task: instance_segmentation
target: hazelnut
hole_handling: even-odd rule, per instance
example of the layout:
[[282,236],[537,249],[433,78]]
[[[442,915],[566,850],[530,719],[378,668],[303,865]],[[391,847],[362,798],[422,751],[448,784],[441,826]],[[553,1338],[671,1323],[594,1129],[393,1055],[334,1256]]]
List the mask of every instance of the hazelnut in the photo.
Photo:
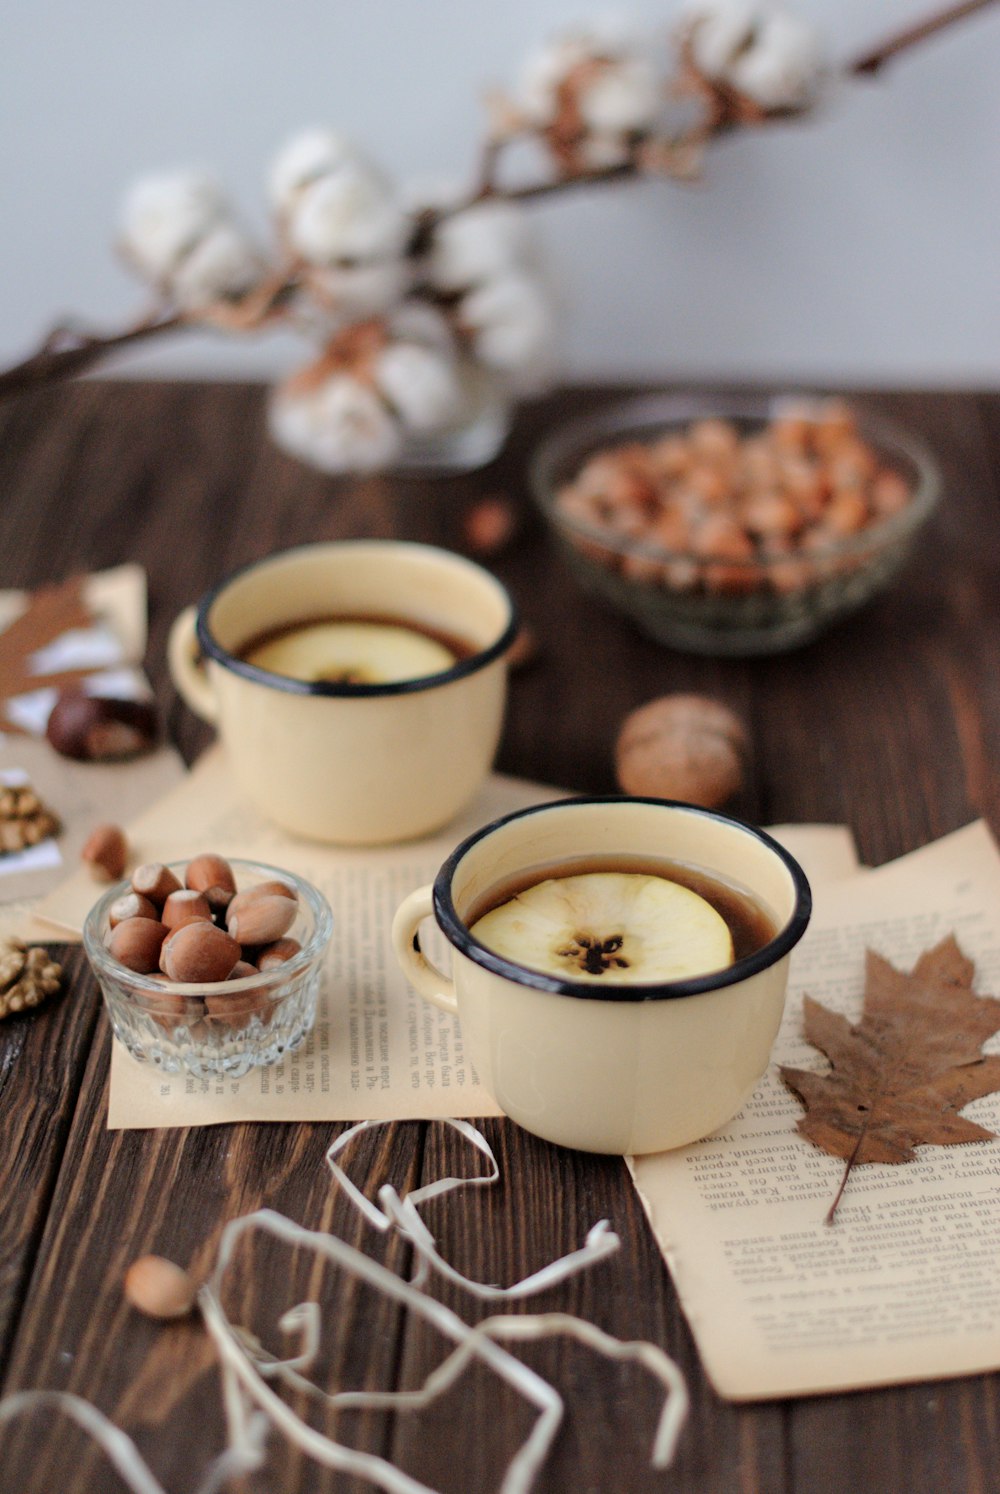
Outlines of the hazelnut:
[[124,875],[127,859],[127,840],[121,828],[113,824],[100,824],[90,833],[81,850],[81,858],[99,880],[116,881]]
[[188,1273],[171,1261],[155,1255],[148,1255],[134,1261],[126,1272],[124,1280],[124,1295],[130,1304],[147,1315],[159,1319],[170,1319],[185,1316],[192,1308],[196,1294],[195,1286]]
[[169,929],[173,929],[186,922],[196,919],[212,920],[212,912],[208,900],[202,892],[185,888],[170,893],[164,903],[161,917],[162,921]]
[[237,895],[230,905],[227,915],[227,927],[233,938],[245,945],[271,944],[282,937],[293,924],[298,904],[287,897],[276,894],[255,895],[251,892]]
[[284,937],[267,946],[260,952],[257,968],[261,971],[265,971],[283,963],[301,951],[301,944],[293,938]]
[[517,512],[509,500],[502,496],[498,495],[483,499],[471,506],[464,516],[463,529],[465,544],[470,551],[484,556],[497,554],[507,546],[514,536],[518,523]]
[[166,927],[156,919],[138,916],[124,919],[111,930],[105,944],[112,957],[132,971],[143,975],[157,971],[161,947],[167,933]]
[[158,906],[162,906],[170,894],[181,889],[181,885],[174,873],[161,863],[146,863],[135,869],[132,875],[131,882],[133,890],[145,896]]
[[112,903],[109,913],[109,920],[112,928],[129,918],[144,918],[158,921],[158,912],[150,900],[133,891],[124,894]]
[[77,760],[100,761],[128,758],[150,750],[155,744],[157,733],[156,712],[152,702],[89,695],[79,691],[67,691],[60,695],[50,714],[46,729],[47,740],[60,754]]
[[232,981],[246,978],[250,976],[254,976],[260,973],[258,967],[246,959],[239,959],[227,978],[228,981]]
[[211,853],[202,853],[191,860],[186,868],[185,887],[207,894],[211,889],[220,889],[235,895],[236,889],[236,880],[229,862],[221,856]]
[[625,719],[617,740],[615,753],[617,779],[622,789],[629,794],[677,799],[709,808],[717,807],[736,794],[742,785],[742,757],[746,747],[746,736],[742,723],[727,707],[709,698],[690,695],[672,695],[653,700],[635,710]]
[[212,983],[226,980],[241,955],[240,946],[234,938],[210,922],[203,920],[193,920],[174,929],[165,950],[165,972],[170,980],[183,983]]

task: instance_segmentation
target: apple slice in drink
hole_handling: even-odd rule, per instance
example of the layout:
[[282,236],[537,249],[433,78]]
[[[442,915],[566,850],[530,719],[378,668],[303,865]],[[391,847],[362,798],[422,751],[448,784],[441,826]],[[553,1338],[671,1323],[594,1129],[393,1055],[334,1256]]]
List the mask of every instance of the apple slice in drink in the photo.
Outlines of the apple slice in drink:
[[271,672],[302,681],[365,684],[384,684],[433,675],[449,669],[456,662],[455,655],[438,641],[418,631],[398,624],[350,620],[329,620],[294,628],[249,650],[246,661]]
[[552,878],[529,887],[475,921],[470,931],[482,944],[516,963],[565,979],[616,985],[651,984],[692,978],[725,968],[733,962],[733,940],[727,922],[704,898],[673,881],[654,875],[608,871]]

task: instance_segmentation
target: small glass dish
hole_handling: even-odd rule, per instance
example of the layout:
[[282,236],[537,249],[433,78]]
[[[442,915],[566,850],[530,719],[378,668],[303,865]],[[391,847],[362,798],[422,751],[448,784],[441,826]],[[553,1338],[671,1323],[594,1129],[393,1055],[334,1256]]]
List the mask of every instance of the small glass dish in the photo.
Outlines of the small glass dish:
[[883,468],[903,479],[911,493],[904,507],[846,537],[831,537],[806,551],[768,554],[764,548],[747,558],[714,560],[711,554],[666,546],[591,523],[559,507],[559,492],[574,480],[589,457],[639,443],[657,443],[702,421],[724,421],[735,427],[742,439],[762,433],[770,422],[804,405],[821,407],[823,400],[785,397],[657,394],[619,401],[557,428],[537,449],[528,472],[534,496],[580,583],[624,612],[647,634],[682,651],[725,657],[771,654],[805,643],[885,589],[904,563],[916,535],[936,507],[942,486],[937,466],[917,439],[862,411],[853,411],[858,436],[871,448]]
[[[301,950],[282,964],[240,979],[204,984],[180,983],[133,972],[111,956],[104,942],[110,928],[110,906],[131,887],[127,880],[110,888],[89,911],[83,930],[84,945],[102,992],[114,1033],[133,1057],[169,1072],[185,1071],[199,1077],[222,1075],[237,1078],[253,1068],[272,1064],[300,1045],[314,1024],[325,950],[332,932],[332,913],[324,897],[314,886],[285,869],[245,860],[230,859],[240,892],[262,882],[280,878],[298,893],[297,917],[285,936],[299,941]],[[168,864],[183,885],[187,861]]]

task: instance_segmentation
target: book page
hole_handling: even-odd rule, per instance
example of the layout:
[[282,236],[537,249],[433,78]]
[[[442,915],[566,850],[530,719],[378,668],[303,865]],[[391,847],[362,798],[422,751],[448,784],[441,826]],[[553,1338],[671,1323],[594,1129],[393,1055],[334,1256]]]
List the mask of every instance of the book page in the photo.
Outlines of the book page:
[[[289,868],[315,883],[331,902],[335,931],[327,954],[316,1026],[301,1048],[276,1065],[233,1079],[169,1075],[136,1061],[118,1043],[113,1043],[109,1121],[110,1129],[219,1123],[240,1120],[344,1120],[465,1117],[500,1114],[466,1057],[457,1019],[425,1002],[408,985],[397,966],[389,935],[395,909],[412,889],[431,881],[456,844],[478,827],[516,809],[564,796],[560,790],[494,774],[462,817],[424,841],[376,848],[332,847],[294,837],[260,815],[234,788],[223,751],[215,746],[199,762],[181,785],[128,826],[133,862],[183,860],[205,849]],[[844,876],[857,863],[853,840],[844,826],[791,826],[780,833],[805,866]],[[90,877],[77,873],[39,906],[38,914],[66,933],[78,933],[96,895]],[[423,938],[429,955],[445,967],[448,944],[430,922]]]
[[[197,1125],[250,1120],[345,1120],[466,1117],[500,1113],[467,1060],[457,1019],[427,1003],[410,988],[397,966],[390,939],[391,918],[407,893],[432,880],[456,844],[481,825],[513,810],[563,796],[559,791],[512,778],[491,776],[465,814],[435,835],[419,842],[375,848],[332,847],[294,837],[263,817],[236,791],[222,750],[216,746],[203,757],[179,787],[134,821],[128,831],[134,862],[184,860],[205,849],[293,870],[320,888],[331,904],[335,931],[326,955],[316,1026],[301,1047],[274,1066],[253,1070],[239,1079],[167,1074],[135,1060],[117,1041],[113,1044],[108,1125],[112,1129]],[[75,875],[39,907],[36,915],[68,932],[78,932],[95,898],[95,887],[87,875]],[[447,945],[429,924],[424,947],[439,964],[447,964]]]
[[[886,866],[832,883],[816,879],[814,922],[793,957],[788,1003],[769,1071],[745,1109],[718,1134],[678,1151],[629,1160],[633,1175],[668,1264],[709,1377],[719,1394],[736,1400],[794,1396],[1000,1369],[1000,1278],[996,1266],[1000,1235],[1000,1141],[918,1149],[916,1161],[897,1166],[868,1163],[853,1170],[832,1226],[823,1222],[843,1175],[843,1162],[820,1151],[795,1133],[802,1106],[778,1079],[779,1063],[826,1072],[827,1062],[802,1036],[802,998],[805,992],[855,1022],[862,1014],[864,949],[871,946],[900,969],[911,969],[921,952],[952,932],[977,968],[975,988],[982,995],[1000,993],[1000,854],[981,821]],[[967,1105],[962,1113],[994,1132],[1000,1130],[1000,1094]],[[1000,1038],[993,1038],[984,1051],[1000,1053]]]

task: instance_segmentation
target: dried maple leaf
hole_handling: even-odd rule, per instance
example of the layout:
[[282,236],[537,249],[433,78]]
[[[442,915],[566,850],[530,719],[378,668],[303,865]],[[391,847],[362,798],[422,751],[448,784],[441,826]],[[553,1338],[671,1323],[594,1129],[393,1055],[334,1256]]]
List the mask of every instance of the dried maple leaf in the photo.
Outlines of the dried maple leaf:
[[922,955],[910,973],[902,973],[873,951],[867,951],[863,1019],[855,1026],[807,996],[804,1001],[805,1038],[827,1056],[832,1068],[826,1075],[782,1065],[780,1078],[806,1105],[806,1113],[798,1122],[798,1132],[830,1155],[846,1159],[845,1175],[826,1220],[831,1223],[852,1166],[861,1162],[903,1163],[914,1159],[916,1145],[946,1145],[993,1139],[995,1134],[958,1114],[963,1106],[1000,1088],[1000,1057],[983,1056],[980,1045],[1000,1029],[1000,1001],[973,993],[974,965],[962,954],[953,935]]

